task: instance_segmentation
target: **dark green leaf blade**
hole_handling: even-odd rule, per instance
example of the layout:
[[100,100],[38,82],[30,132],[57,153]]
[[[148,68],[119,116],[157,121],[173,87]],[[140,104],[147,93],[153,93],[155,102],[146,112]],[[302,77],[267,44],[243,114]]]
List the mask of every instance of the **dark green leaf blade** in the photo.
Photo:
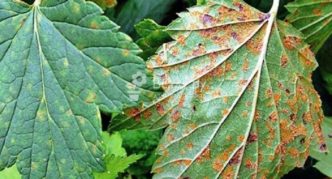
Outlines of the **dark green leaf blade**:
[[260,12],[239,0],[210,0],[206,5],[190,8],[188,12],[179,14],[180,18],[167,27],[174,41],[163,45],[154,57],[148,62],[149,68],[153,69],[156,83],[164,87],[165,94],[153,103],[141,109],[133,109],[128,111],[129,117],[119,116],[117,120],[121,122],[110,128],[135,127],[146,127],[152,129],[167,127],[159,148],[160,159],[154,165],[155,178],[205,178],[278,178],[297,166],[303,166],[308,155],[310,142],[317,139],[322,144],[321,132],[319,126],[322,119],[321,103],[318,96],[311,83],[311,74],[317,65],[313,54],[304,42],[301,33],[287,23],[275,20],[277,8],[275,4],[271,12],[265,13]]
[[[104,169],[102,160],[103,154],[100,137],[101,131],[99,108],[106,112],[121,112],[123,108],[137,105],[139,102],[149,100],[155,94],[146,88],[151,87],[151,82],[145,74],[145,65],[143,60],[135,55],[141,51],[127,35],[117,32],[118,26],[102,15],[102,10],[93,3],[82,0],[62,0],[58,1],[50,0],[37,1],[31,6],[20,1],[8,0],[1,0],[0,5],[0,25],[1,29],[0,44],[0,170],[12,166],[15,162],[23,178],[92,178],[92,170],[100,171]],[[146,77],[144,83],[137,84],[134,78],[138,76]]]
[[297,28],[305,34],[305,37],[308,43],[310,44],[313,51],[316,52],[319,50],[332,33],[332,1],[328,0],[321,0],[317,1],[311,0],[297,0],[289,4],[285,7],[292,13],[285,19],[291,23]]
[[164,43],[168,42],[172,40],[171,38],[165,30],[167,28],[165,27],[157,24],[157,23],[150,19],[146,19],[142,21],[135,25],[135,28],[140,37],[136,42],[140,47],[143,51],[140,55],[143,59],[147,59],[153,55],[154,55],[157,49]]

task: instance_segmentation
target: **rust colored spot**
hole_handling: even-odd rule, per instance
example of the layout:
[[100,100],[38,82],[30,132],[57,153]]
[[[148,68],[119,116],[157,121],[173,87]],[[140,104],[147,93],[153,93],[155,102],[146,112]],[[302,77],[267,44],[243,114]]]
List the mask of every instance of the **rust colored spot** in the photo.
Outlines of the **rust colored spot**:
[[[162,65],[164,63],[162,58],[161,55],[163,54],[158,55],[156,56],[156,60],[155,60],[158,65]],[[152,68],[152,67],[151,66],[151,68]]]
[[185,36],[181,35],[179,35],[177,39],[177,42],[182,45],[186,44],[185,43],[185,38],[186,40]]
[[245,72],[247,72],[249,68],[249,60],[247,59],[245,59],[242,65],[242,70]]
[[242,149],[240,149],[240,150],[236,152],[232,159],[230,160],[229,164],[231,165],[235,165],[240,163],[240,158],[242,154]]
[[167,140],[170,142],[174,140],[175,139],[173,135],[172,134],[168,134],[167,136]]
[[187,143],[186,146],[189,150],[192,150],[193,149],[193,145],[190,141],[190,143]]
[[159,114],[162,115],[165,113],[164,107],[160,104],[158,103],[156,106],[156,108]]
[[257,138],[257,134],[253,133],[250,133],[248,139],[248,143],[252,143],[256,141],[257,141],[258,137]]
[[210,25],[214,22],[214,18],[211,16],[207,14],[204,14],[202,18],[203,24],[206,25]]
[[178,121],[180,118],[180,113],[177,109],[172,115],[171,118],[173,122],[178,122]]
[[241,143],[242,142],[245,140],[245,136],[244,135],[240,135],[239,137],[238,135],[238,139]]
[[321,9],[316,8],[316,9],[313,10],[313,14],[315,14],[317,16],[321,16],[322,14],[322,13]]
[[242,86],[247,84],[248,80],[240,80],[239,82],[240,86],[241,84]]
[[244,117],[244,118],[248,117],[249,114],[247,110],[244,110],[242,113],[242,117]]
[[186,97],[185,94],[182,94],[180,98],[178,106],[181,108],[184,106],[184,102]]
[[294,158],[298,158],[299,157],[299,153],[301,153],[295,148],[290,148],[289,150],[289,154]]
[[227,135],[226,138],[226,140],[231,141],[232,137],[229,135]]
[[216,159],[213,163],[213,166],[212,166],[214,170],[218,171],[218,172],[222,170],[223,167],[223,163],[221,161],[217,160]]
[[251,52],[257,55],[261,53],[261,50],[263,46],[263,42],[262,44],[261,40],[257,39],[250,39],[246,44],[247,49]]
[[225,116],[229,114],[229,110],[228,109],[224,109],[223,112],[224,117]]
[[128,116],[133,117],[137,116],[140,112],[140,109],[136,108],[132,108],[128,110],[127,109],[126,113]]
[[197,159],[198,162],[202,162],[204,160],[210,160],[211,158],[211,154],[209,146],[205,148],[201,154]]
[[290,120],[295,121],[297,117],[296,114],[292,113],[290,116]]
[[179,49],[177,48],[173,48],[171,52],[173,56],[177,56],[179,53]]
[[199,43],[198,48],[195,49],[192,54],[194,56],[199,56],[205,53],[206,51],[205,52],[205,48],[201,43],[200,45]]
[[287,56],[286,55],[282,55],[281,60],[281,67],[285,68],[287,66],[288,62],[289,61]]
[[274,122],[277,121],[278,117],[278,114],[275,110],[274,113],[273,111],[271,115],[270,113],[269,120]]
[[325,152],[327,151],[327,146],[324,142],[324,144],[321,144],[320,147],[320,151]]
[[245,163],[245,167],[249,169],[255,169],[256,168],[256,164],[250,160],[246,160]]
[[90,24],[90,28],[95,29],[99,28],[99,25],[94,21]]
[[221,92],[220,89],[216,89],[218,90],[213,91],[212,95],[215,99],[216,98],[221,96]]
[[300,38],[292,36],[287,36],[283,39],[283,43],[286,48],[290,50],[292,50],[302,42]]
[[229,62],[225,62],[225,71],[231,71],[232,69],[232,64]]
[[146,119],[152,116],[152,112],[149,110],[147,110],[143,112],[142,115],[145,119]]
[[281,95],[279,94],[274,94],[274,99],[277,104],[278,104],[281,98]]

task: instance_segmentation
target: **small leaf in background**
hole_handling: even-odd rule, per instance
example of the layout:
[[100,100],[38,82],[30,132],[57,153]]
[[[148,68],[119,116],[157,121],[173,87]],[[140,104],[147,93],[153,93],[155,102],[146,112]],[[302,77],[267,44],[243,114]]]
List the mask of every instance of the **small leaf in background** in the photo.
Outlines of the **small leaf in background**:
[[170,10],[172,6],[176,1],[177,0],[128,0],[121,6],[117,7],[115,14],[113,16],[114,21],[119,25],[122,26],[120,30],[130,35],[135,39],[138,36],[135,32],[134,25],[136,24],[143,19],[148,18],[150,18],[159,23],[164,19],[166,15]]
[[180,18],[171,23],[166,29],[175,41],[165,44],[148,63],[148,67],[154,72],[154,79],[157,84],[163,87],[166,93],[154,102],[141,108],[134,108],[127,111],[127,116],[118,116],[110,130],[125,127],[158,129],[167,127],[157,151],[161,156],[155,163],[153,169],[156,178],[251,178],[278,178],[294,168],[303,166],[308,156],[310,143],[317,140],[323,146],[320,124],[323,117],[320,100],[311,82],[311,73],[317,66],[314,55],[304,41],[301,33],[287,23],[275,19],[278,4],[273,5],[271,13],[263,13],[241,1],[223,0],[210,0],[206,5],[190,8],[189,12],[179,13]]
[[117,5],[117,0],[89,0],[95,2],[97,4],[103,9],[105,10],[107,8],[112,8]]
[[130,175],[140,178],[144,178],[144,176],[148,178],[151,178],[151,172],[150,172],[153,164],[157,158],[155,151],[162,135],[162,130],[153,131],[143,130],[122,130],[120,133],[123,138],[124,142],[123,143],[123,147],[126,148],[127,152],[130,154],[139,154],[144,155],[144,157],[129,167],[127,171]]
[[[332,118],[327,116],[322,125],[322,127],[323,131],[325,140],[326,140],[327,144],[326,146],[320,146],[315,145],[311,147],[310,155],[314,158],[318,160],[318,161],[315,165],[316,168],[326,175],[330,177],[332,177]],[[329,152],[323,153],[321,151],[321,147],[327,147],[328,151]]]
[[146,19],[142,21],[135,25],[135,28],[137,32],[140,37],[136,42],[140,47],[143,51],[140,55],[143,59],[147,59],[154,54],[155,54],[156,50],[164,43],[171,41],[171,38],[165,30],[165,27],[157,24],[157,23],[150,19]]
[[107,18],[96,4],[82,0],[37,0],[32,6],[21,1],[11,0],[0,0],[0,26],[1,30],[0,43],[0,170],[10,167],[15,163],[23,178],[83,178],[92,177],[92,171],[102,171],[104,168],[102,160],[103,154],[101,142],[101,130],[99,109],[107,113],[122,112],[123,108],[137,105],[154,97],[155,93],[150,90],[152,82],[146,73],[146,67],[144,61],[136,55],[141,52],[138,46],[125,34],[118,32],[118,26]]
[[103,140],[103,144],[105,149],[105,155],[108,156],[112,155],[116,156],[121,157],[127,156],[126,150],[122,147],[122,143],[123,141],[121,136],[120,133],[116,132],[115,133],[111,135],[106,132],[103,132],[102,136]]
[[295,0],[294,2],[290,3],[286,6],[291,13],[286,19],[291,23],[297,28],[305,34],[306,41],[310,44],[313,51],[316,52],[319,50],[332,33],[332,0],[321,0],[317,1],[311,0]]
[[0,172],[0,178],[3,179],[21,179],[21,176],[18,170],[17,169],[16,165],[14,165]]
[[128,169],[130,165],[136,162],[144,156],[144,155],[139,154],[139,155],[134,154],[127,156],[126,150],[122,147],[122,144],[123,140],[120,134],[120,133],[117,132],[111,135],[110,136],[107,132],[103,132],[103,142],[104,148],[106,155],[104,159],[104,161],[106,165],[106,171],[101,173],[99,173],[95,172],[94,175],[95,179],[116,179],[119,175],[120,173],[124,173],[126,169]]

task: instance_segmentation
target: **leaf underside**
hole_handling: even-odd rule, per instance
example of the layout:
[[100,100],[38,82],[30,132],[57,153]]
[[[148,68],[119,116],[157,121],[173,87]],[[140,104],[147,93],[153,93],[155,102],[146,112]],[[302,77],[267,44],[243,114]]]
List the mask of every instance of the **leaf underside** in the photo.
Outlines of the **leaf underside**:
[[156,162],[153,168],[156,178],[263,178],[279,178],[296,166],[300,167],[304,164],[309,152],[308,148],[312,140],[318,140],[322,144],[320,125],[322,119],[321,104],[318,96],[311,83],[311,73],[317,67],[313,54],[303,41],[300,33],[288,24],[280,21],[276,21],[273,14],[259,12],[242,1],[236,0],[210,0],[207,5],[190,8],[188,12],[178,14],[180,17],[168,26],[168,31],[175,41],[165,44],[148,63],[149,68],[153,69],[156,83],[164,87],[165,93],[160,99],[141,109],[134,108],[126,112],[129,117],[121,116],[114,119],[114,124],[110,129],[146,127],[152,129],[167,127],[158,149],[161,156]]
[[305,36],[306,40],[312,47],[311,47],[314,52],[317,52],[322,46],[332,33],[332,0],[319,0],[315,1],[311,0],[297,0],[290,3],[286,6],[291,13],[286,19],[302,32]]
[[140,101],[149,99],[153,93],[145,88],[148,84],[139,87],[132,84],[132,76],[138,72],[145,73],[145,65],[143,60],[136,56],[140,51],[127,35],[117,32],[118,26],[102,15],[102,10],[95,4],[81,0],[43,0],[40,5],[28,5],[20,1],[8,0],[1,0],[0,5],[0,156],[0,170],[12,166],[15,162],[23,178],[92,178],[92,170],[100,171],[104,169],[102,161],[103,155],[100,138],[101,130],[99,108],[106,112],[120,112],[123,108],[136,105],[137,101],[131,99],[130,91],[135,93]]

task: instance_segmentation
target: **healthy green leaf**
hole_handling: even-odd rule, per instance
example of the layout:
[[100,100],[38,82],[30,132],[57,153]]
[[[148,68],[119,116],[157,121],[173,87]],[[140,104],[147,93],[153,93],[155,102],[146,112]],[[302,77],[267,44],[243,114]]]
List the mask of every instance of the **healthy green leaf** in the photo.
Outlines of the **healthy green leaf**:
[[122,144],[123,140],[120,134],[120,133],[117,132],[113,134],[110,136],[107,132],[103,132],[102,135],[104,148],[105,152],[105,156],[109,156],[113,155],[116,156],[123,157],[127,156],[126,150],[122,147]]
[[[150,87],[151,83],[145,75],[145,65],[143,60],[136,56],[140,50],[127,35],[117,32],[118,26],[102,15],[102,11],[96,4],[82,0],[36,0],[34,4],[30,5],[14,0],[1,0],[0,5],[0,27],[1,31],[0,40],[0,170],[13,165],[16,161],[18,169],[24,178],[92,178],[92,170],[100,171],[104,169],[102,159],[101,130],[99,108],[106,112],[121,112],[123,108],[137,105],[141,101],[149,100],[154,93],[144,88]],[[137,78],[144,79],[146,83],[138,83]]]
[[97,179],[113,179],[117,178],[120,173],[122,173],[132,164],[143,157],[143,155],[138,155],[132,154],[134,155],[127,156],[126,150],[122,147],[122,143],[123,141],[121,135],[117,132],[111,135],[110,136],[107,132],[103,132],[103,143],[105,152],[105,156],[104,160],[106,164],[106,171],[101,173],[94,172],[94,177]]
[[6,169],[0,172],[0,178],[3,179],[21,179],[21,176],[17,169],[16,165],[11,166],[10,168],[6,168]]
[[115,119],[115,124],[111,129],[127,127],[144,127],[156,129],[168,126],[159,146],[159,152],[161,156],[154,165],[155,178],[273,178],[279,178],[295,167],[303,165],[308,155],[310,142],[318,140],[323,145],[320,127],[322,117],[321,104],[318,96],[311,83],[311,74],[317,65],[313,54],[302,39],[301,33],[287,23],[275,19],[279,1],[275,1],[270,13],[260,12],[239,0],[210,0],[207,5],[190,8],[188,12],[178,14],[181,17],[168,26],[168,31],[175,41],[165,44],[148,63],[149,68],[153,69],[155,81],[164,88],[165,94],[153,103],[141,109],[134,108],[126,113],[131,117],[120,116]]
[[315,52],[319,50],[332,33],[332,0],[295,0],[294,2],[290,3],[286,6],[291,13],[287,18],[288,21],[305,34],[306,41],[311,45],[311,49]]
[[330,117],[326,117],[326,118],[322,124],[322,127],[325,139],[327,143],[327,147],[329,151],[329,152],[322,153],[320,147],[322,146],[318,146],[318,148],[316,145],[311,148],[310,155],[314,158],[318,160],[318,161],[315,165],[316,168],[326,175],[330,177],[332,177],[332,153],[332,118]]
[[164,43],[168,42],[172,40],[171,38],[165,30],[166,27],[158,25],[157,23],[150,19],[146,19],[142,21],[135,25],[135,28],[137,32],[141,38],[136,41],[138,42],[136,42],[143,51],[140,55],[143,59],[147,59],[153,55],[154,55],[158,48]]
[[106,158],[105,161],[107,161],[106,165],[107,171],[103,173],[94,173],[94,175],[95,179],[116,179],[120,173],[123,173],[130,165],[134,163],[138,160],[142,158],[142,155],[135,155],[135,154],[127,157],[123,157],[111,156]]

